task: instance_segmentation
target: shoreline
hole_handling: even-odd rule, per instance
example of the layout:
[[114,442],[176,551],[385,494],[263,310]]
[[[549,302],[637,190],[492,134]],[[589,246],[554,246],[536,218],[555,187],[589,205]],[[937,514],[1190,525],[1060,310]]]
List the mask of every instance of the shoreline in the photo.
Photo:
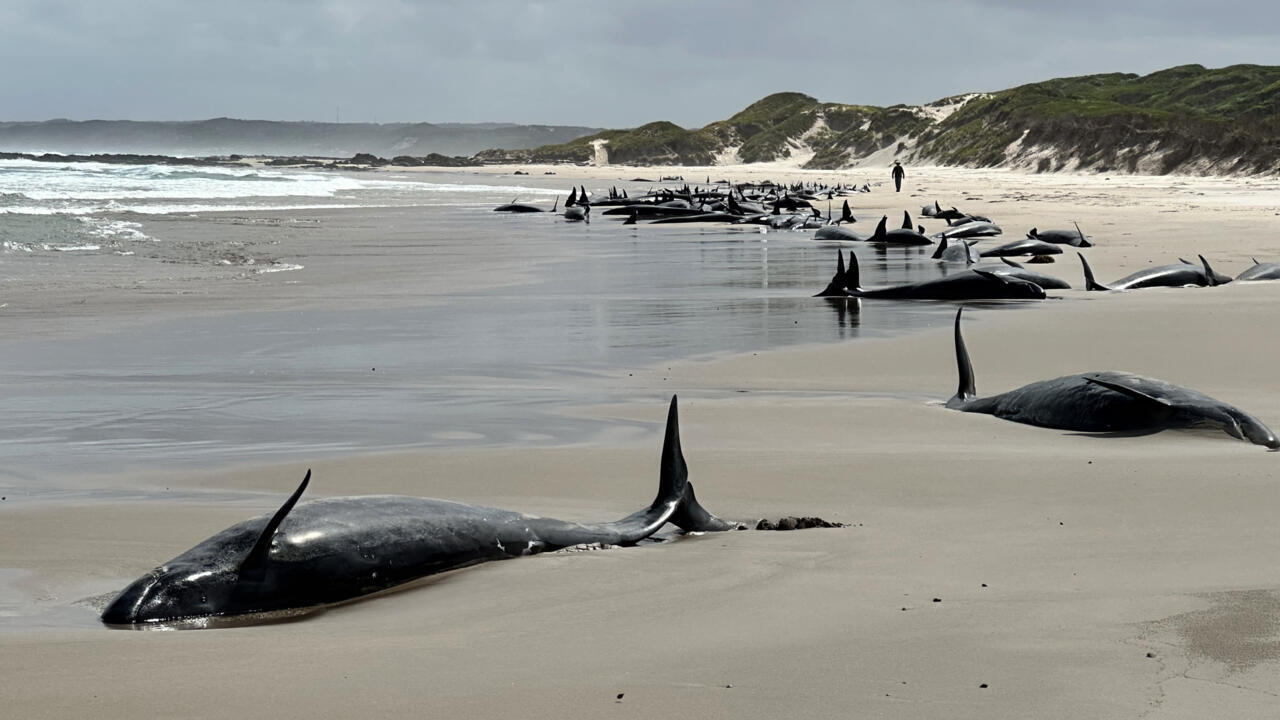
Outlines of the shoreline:
[[[13,711],[26,717],[78,715],[88,706],[107,718],[153,714],[178,702],[194,718],[254,712],[273,700],[282,718],[358,713],[376,702],[379,712],[557,717],[616,711],[619,692],[632,712],[682,711],[715,718],[838,715],[1063,718],[1267,714],[1279,690],[1280,577],[1275,572],[1274,508],[1280,505],[1275,455],[1217,432],[1179,431],[1112,437],[1049,430],[941,408],[956,386],[949,312],[932,327],[912,334],[680,360],[633,370],[630,402],[568,407],[577,417],[631,429],[576,446],[415,450],[123,478],[121,482],[221,494],[220,500],[0,505],[0,567],[33,573],[0,586],[0,611],[58,612],[116,588],[230,523],[272,509],[310,466],[316,495],[384,493],[441,497],[575,520],[609,519],[632,511],[653,496],[665,399],[680,394],[683,447],[703,506],[726,518],[816,514],[852,527],[798,532],[709,534],[649,547],[528,558],[470,568],[422,585],[283,625],[177,633],[128,633],[81,625],[5,630],[0,669],[22,691]],[[1280,355],[1280,283],[1232,284],[1216,288],[1066,294],[1070,300],[1040,303],[1036,312],[966,311],[964,329],[981,395],[1072,372],[1121,368],[1187,385],[1280,426],[1280,395],[1272,360]],[[1015,237],[1034,216],[1066,224],[1075,215],[1100,244],[1087,255],[1102,281],[1180,254],[1203,253],[1231,275],[1253,254],[1263,261],[1280,257],[1280,188],[1221,189],[1215,182],[1127,187],[962,173],[912,181],[900,196],[874,191],[867,201],[919,204],[927,198],[991,213]],[[278,703],[281,667],[307,675],[312,690]],[[1079,283],[1079,265],[1068,252],[1046,270]],[[189,657],[202,658],[194,683]]]

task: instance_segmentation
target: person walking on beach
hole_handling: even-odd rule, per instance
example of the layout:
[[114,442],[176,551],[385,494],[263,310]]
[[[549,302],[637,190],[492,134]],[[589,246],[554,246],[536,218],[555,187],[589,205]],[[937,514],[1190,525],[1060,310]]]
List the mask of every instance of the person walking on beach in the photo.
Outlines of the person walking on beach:
[[899,161],[895,160],[891,173],[893,179],[895,184],[896,192],[900,192],[903,178],[905,177],[905,170],[901,165]]

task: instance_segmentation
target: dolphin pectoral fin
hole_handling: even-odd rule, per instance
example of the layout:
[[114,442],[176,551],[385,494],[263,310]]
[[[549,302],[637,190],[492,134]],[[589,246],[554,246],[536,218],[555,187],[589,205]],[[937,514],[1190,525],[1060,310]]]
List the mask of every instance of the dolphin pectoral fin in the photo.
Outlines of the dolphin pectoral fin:
[[1173,404],[1167,400],[1149,394],[1128,386],[1092,377],[1085,377],[1086,382],[1092,383],[1127,396],[1136,400],[1144,401],[1156,404],[1166,409],[1173,409]]
[[1002,283],[1006,284],[1010,284],[1012,281],[1008,278],[997,273],[994,273],[990,271],[978,268],[973,268],[972,271],[973,272],[988,279],[997,280]]
[[308,469],[302,482],[294,492],[276,512],[268,522],[255,544],[240,565],[241,576],[262,571],[267,561],[272,541],[278,529],[285,518],[293,508],[309,484],[312,470]]
[[1022,269],[1025,267],[1021,264],[1011,260],[1006,257],[1001,257],[1001,260],[1006,264],[1015,268]]

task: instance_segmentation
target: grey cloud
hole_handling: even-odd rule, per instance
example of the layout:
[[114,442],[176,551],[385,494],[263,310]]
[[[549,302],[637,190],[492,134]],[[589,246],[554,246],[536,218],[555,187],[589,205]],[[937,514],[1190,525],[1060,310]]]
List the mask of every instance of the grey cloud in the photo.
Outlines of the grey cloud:
[[634,3],[371,0],[221,0],[217,4],[151,0],[7,0],[0,9],[1,119],[85,118],[192,119],[218,116],[329,120],[339,105],[345,120],[546,122],[621,127],[663,118],[691,127],[722,118],[768,93],[794,89],[825,100],[873,104],[918,103],[969,90],[992,90],[1059,76],[1111,71],[1146,72],[1191,61],[1213,66],[1245,62],[1277,65],[1280,6],[1261,2],[1194,3],[1188,0],[1117,2],[1030,3],[1008,0],[896,3],[805,2],[801,4],[650,0]]

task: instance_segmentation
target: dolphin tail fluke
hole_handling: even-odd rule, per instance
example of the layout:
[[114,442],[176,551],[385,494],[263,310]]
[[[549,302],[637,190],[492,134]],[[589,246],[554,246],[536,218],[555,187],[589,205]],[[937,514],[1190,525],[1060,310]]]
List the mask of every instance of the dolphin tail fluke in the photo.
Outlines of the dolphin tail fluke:
[[667,521],[687,532],[703,532],[726,531],[740,528],[738,524],[727,521],[716,516],[703,508],[697,501],[692,483],[686,483],[685,492],[678,507]]
[[976,397],[976,390],[973,370],[967,350],[962,337],[960,323],[963,310],[963,305],[957,311],[954,324],[954,338],[956,357],[958,369],[958,384],[957,393],[947,403],[948,408],[957,408],[961,406],[967,401]]
[[679,430],[678,409],[678,399],[674,394],[669,407],[661,458],[660,482],[657,496],[651,506],[650,510],[658,509],[666,505],[676,503],[683,497],[688,479],[688,472],[686,463],[682,453]]
[[1104,291],[1111,289],[1101,284],[1096,281],[1090,266],[1082,254],[1078,252],[1077,254],[1081,261],[1085,280],[1086,291]]

